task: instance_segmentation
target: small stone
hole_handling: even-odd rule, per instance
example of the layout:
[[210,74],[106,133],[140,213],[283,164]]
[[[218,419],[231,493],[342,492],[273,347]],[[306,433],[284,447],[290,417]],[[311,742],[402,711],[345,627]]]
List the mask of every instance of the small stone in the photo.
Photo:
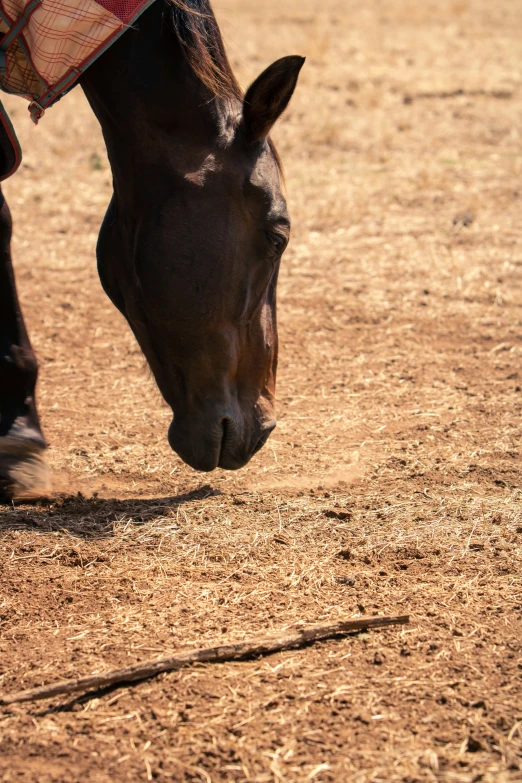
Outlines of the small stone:
[[324,511],[324,516],[328,518],[332,518],[342,520],[350,519],[352,515],[350,511],[345,511],[334,509],[328,509]]
[[457,226],[460,225],[464,227],[468,227],[475,221],[475,216],[471,212],[467,211],[456,215],[453,220],[453,225]]
[[342,576],[338,577],[337,581],[339,584],[343,584],[349,586],[354,586],[356,581],[354,576],[348,575],[344,575],[346,576]]

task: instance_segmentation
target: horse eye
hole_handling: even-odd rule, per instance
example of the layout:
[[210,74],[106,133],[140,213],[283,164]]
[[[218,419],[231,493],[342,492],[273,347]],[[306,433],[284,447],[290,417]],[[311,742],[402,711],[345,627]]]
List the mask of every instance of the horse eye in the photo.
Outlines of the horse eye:
[[287,243],[287,237],[280,233],[272,231],[267,231],[267,235],[270,241],[273,245],[278,251],[282,251],[285,247]]

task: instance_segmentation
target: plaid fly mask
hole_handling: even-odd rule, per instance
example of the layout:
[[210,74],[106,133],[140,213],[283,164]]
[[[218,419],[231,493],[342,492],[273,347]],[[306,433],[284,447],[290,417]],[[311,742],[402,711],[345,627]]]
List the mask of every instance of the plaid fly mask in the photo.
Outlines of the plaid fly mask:
[[[28,100],[31,117],[36,124],[50,106],[72,88],[84,70],[116,40],[154,0],[0,0],[0,88],[7,92],[22,96]],[[21,162],[21,150],[13,128],[3,107],[0,102],[0,181],[12,175]]]

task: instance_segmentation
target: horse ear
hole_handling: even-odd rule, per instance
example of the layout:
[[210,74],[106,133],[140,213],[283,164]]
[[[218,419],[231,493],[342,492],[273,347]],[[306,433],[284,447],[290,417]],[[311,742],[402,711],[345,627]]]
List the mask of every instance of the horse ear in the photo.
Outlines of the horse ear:
[[247,137],[250,142],[261,141],[266,138],[274,124],[287,107],[295,88],[300,71],[306,59],[299,56],[288,56],[278,60],[268,67],[253,83],[248,89],[244,99],[243,108],[243,122]]

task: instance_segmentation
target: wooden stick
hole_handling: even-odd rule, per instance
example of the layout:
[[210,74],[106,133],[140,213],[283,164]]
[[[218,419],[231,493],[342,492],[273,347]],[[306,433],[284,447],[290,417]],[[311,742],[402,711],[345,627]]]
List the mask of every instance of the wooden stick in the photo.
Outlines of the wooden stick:
[[6,705],[18,702],[38,700],[52,697],[62,694],[71,694],[76,692],[102,688],[118,683],[135,682],[156,676],[161,673],[176,670],[194,662],[223,662],[253,656],[267,655],[274,652],[298,647],[337,635],[363,629],[374,628],[398,624],[408,624],[409,616],[395,616],[389,617],[375,616],[354,619],[326,625],[316,625],[303,629],[289,630],[279,635],[271,637],[259,637],[245,641],[206,648],[200,648],[157,660],[140,663],[126,668],[80,678],[60,681],[53,685],[43,686],[8,694],[0,698],[0,705]]

